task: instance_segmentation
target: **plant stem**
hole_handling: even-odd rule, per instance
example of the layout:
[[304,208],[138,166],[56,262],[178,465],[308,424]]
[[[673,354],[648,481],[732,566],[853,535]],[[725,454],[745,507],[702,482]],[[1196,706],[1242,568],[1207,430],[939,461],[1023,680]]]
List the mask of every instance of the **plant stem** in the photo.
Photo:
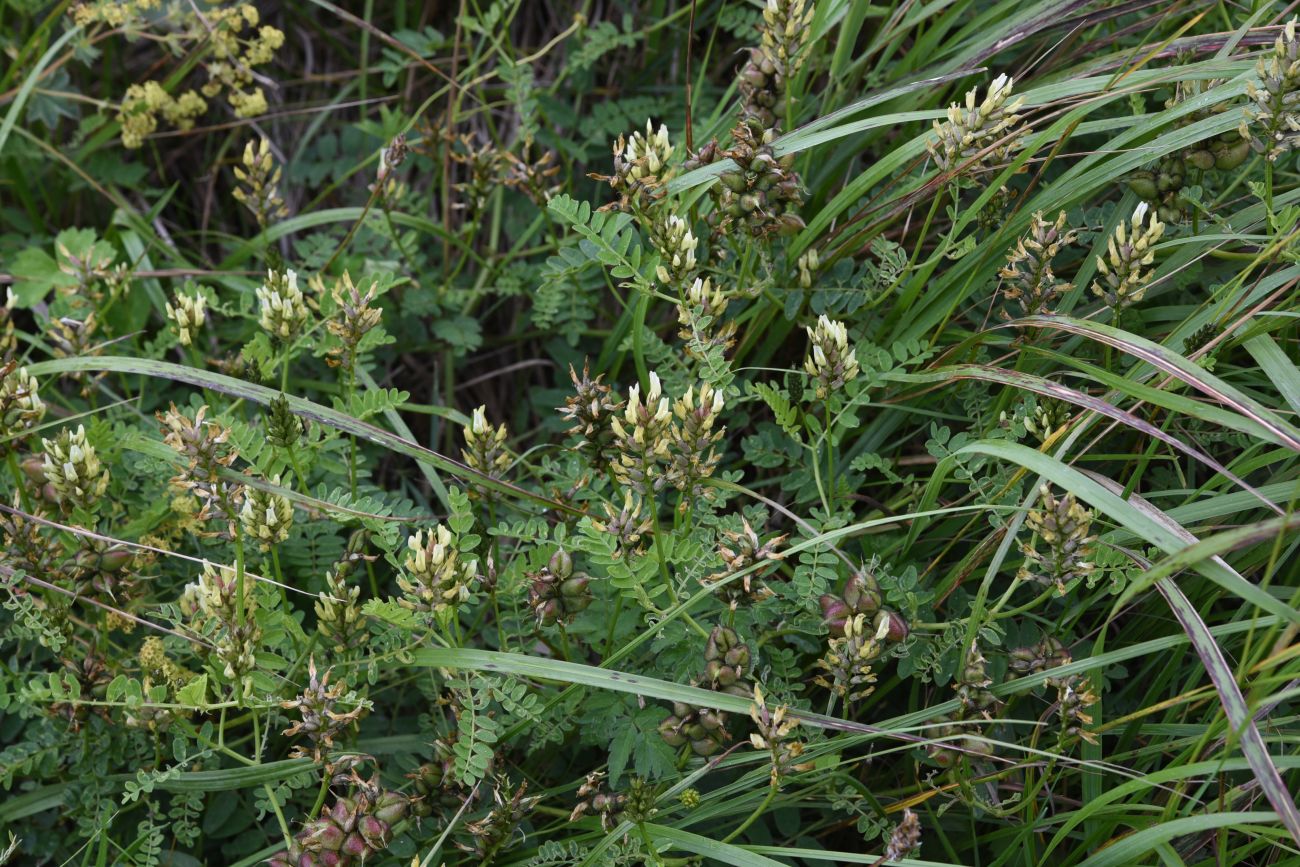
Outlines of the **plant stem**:
[[282,606],[286,614],[289,612],[290,608],[278,554],[278,550],[276,546],[272,544],[270,551],[273,569]]
[[619,595],[615,597],[613,615],[609,618],[606,641],[602,654],[602,659],[608,658],[612,650],[617,623],[622,611],[623,603],[623,597]]
[[261,758],[262,743],[259,719],[256,710],[253,710],[251,719],[253,730],[254,761],[260,764]]
[[[357,443],[355,434],[349,434],[349,455],[348,466],[350,495],[355,499],[357,495]],[[345,402],[346,411],[351,414],[356,381],[354,362],[348,366],[348,370],[345,393]]]
[[638,822],[637,825],[638,830],[646,847],[646,853],[650,860],[658,867],[663,867],[663,860],[658,856],[658,851],[643,822]]
[[632,336],[634,360],[639,381],[644,389],[649,389],[649,379],[648,370],[644,356],[644,340],[643,335],[650,299],[649,293],[642,293],[637,300],[632,327]]
[[1265,183],[1264,182],[1266,213],[1272,223],[1273,212],[1273,162],[1265,157],[1264,163]]
[[325,801],[328,792],[331,775],[328,771],[322,769],[322,777],[316,800],[309,814],[309,820],[315,819],[320,813]]
[[18,461],[16,451],[11,447],[8,451],[6,458],[24,509],[29,513],[33,513],[33,507],[26,486],[26,479]]
[[275,814],[280,828],[282,832],[286,847],[292,846],[292,836],[280,806],[268,782],[262,785]]
[[766,797],[746,819],[745,821],[720,842],[724,844],[728,843],[735,839],[756,821],[766,810],[773,800],[777,792],[777,780],[773,779],[768,789]]
[[825,419],[825,429],[824,434],[827,446],[827,480],[830,490],[830,496],[833,500],[835,494],[835,470],[834,443],[832,433],[832,420],[829,400],[824,403]]
[[302,470],[296,454],[296,450],[292,444],[289,444],[286,449],[290,464],[295,474],[295,486],[300,487],[304,493],[309,491],[307,479],[305,474]]
[[233,521],[235,554],[236,558],[235,566],[236,572],[236,614],[241,625],[245,619],[245,553],[241,527],[237,519]]
[[[667,566],[665,553],[662,544],[662,537],[658,517],[658,507],[656,498],[650,497],[650,511],[652,523],[652,530],[655,540],[655,550],[661,577],[671,603],[674,607],[680,603],[675,591]],[[703,637],[707,639],[710,634],[687,613],[683,610],[682,617],[693,629]]]

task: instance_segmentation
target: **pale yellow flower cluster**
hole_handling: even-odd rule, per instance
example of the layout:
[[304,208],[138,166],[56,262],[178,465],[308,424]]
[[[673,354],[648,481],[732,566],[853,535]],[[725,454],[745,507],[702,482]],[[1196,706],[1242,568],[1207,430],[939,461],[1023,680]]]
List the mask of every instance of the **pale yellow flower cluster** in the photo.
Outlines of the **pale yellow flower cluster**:
[[270,63],[286,40],[283,32],[273,26],[260,24],[258,9],[250,3],[239,3],[202,10],[184,3],[163,8],[160,0],[103,0],[75,5],[71,11],[74,22],[84,27],[100,24],[136,31],[153,28],[179,53],[195,48],[204,48],[203,62],[209,78],[198,90],[188,89],[174,96],[155,80],[131,85],[124,96],[118,115],[123,145],[131,150],[142,146],[145,138],[157,130],[160,117],[175,129],[188,130],[208,111],[209,101],[223,95],[237,118],[252,118],[265,113],[269,105],[262,87],[255,84],[255,68]]

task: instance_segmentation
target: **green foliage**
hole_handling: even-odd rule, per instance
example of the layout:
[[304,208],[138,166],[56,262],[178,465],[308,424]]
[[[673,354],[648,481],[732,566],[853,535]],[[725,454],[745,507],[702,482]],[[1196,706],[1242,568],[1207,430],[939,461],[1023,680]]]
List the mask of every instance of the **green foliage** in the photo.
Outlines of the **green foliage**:
[[789,0],[643,4],[87,2],[0,4],[0,822],[15,838],[9,863],[490,865],[921,863],[940,865],[1289,864],[1300,842],[1299,609],[1300,283],[1297,41],[1286,4],[1091,4]]

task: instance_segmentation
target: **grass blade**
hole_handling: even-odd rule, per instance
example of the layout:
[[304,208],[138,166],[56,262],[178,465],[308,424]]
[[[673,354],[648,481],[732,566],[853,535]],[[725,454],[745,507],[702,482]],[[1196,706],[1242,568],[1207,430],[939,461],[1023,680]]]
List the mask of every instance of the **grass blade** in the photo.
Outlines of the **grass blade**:
[[1205,832],[1220,828],[1234,828],[1242,825],[1267,823],[1276,821],[1277,815],[1268,811],[1213,813],[1178,819],[1141,830],[1119,840],[1082,862],[1078,867],[1129,867],[1139,863],[1142,857],[1160,845],[1182,835]]
[[[980,453],[1015,463],[1069,491],[1110,517],[1118,524],[1169,554],[1176,554],[1187,546],[1189,541],[1125,501],[1092,478],[1054,458],[1022,445],[1001,441],[982,440],[965,446],[954,453]],[[1197,571],[1231,593],[1263,610],[1277,615],[1290,622],[1300,625],[1300,612],[1273,597],[1220,562],[1207,561],[1194,564]],[[936,470],[926,494],[926,502],[932,502],[951,461],[946,459]]]
[[1051,316],[1041,315],[1017,320],[1010,324],[1051,328],[1086,336],[1125,352],[1182,381],[1205,394],[1249,417],[1267,429],[1292,450],[1300,451],[1300,430],[1236,388],[1175,352],[1154,342],[1127,332],[1094,322],[1063,316]]
[[[561,512],[581,514],[578,509],[496,479],[411,441],[338,411],[293,395],[286,395],[291,409],[296,415],[376,443],[396,452],[478,485]],[[149,376],[209,389],[264,405],[281,395],[279,391],[224,375],[168,362],[112,356],[56,358],[28,365],[29,372],[35,376],[76,372],[101,371]]]

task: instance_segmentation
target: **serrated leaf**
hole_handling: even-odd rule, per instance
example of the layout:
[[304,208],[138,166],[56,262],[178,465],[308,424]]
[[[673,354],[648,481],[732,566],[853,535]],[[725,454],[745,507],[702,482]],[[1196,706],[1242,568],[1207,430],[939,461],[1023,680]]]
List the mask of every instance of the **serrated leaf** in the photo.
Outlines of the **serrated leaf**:
[[362,613],[371,616],[376,617],[399,628],[409,631],[415,630],[418,626],[414,613],[410,610],[401,606],[395,601],[391,600],[369,599],[362,605]]
[[75,280],[60,270],[55,259],[42,249],[33,247],[22,250],[14,257],[9,266],[15,279],[12,288],[16,308],[29,308],[45,300],[50,293],[59,288],[70,288],[75,286]]
[[208,678],[206,672],[193,679],[177,691],[176,698],[177,703],[192,706],[198,708],[205,708],[207,704],[207,692]]

